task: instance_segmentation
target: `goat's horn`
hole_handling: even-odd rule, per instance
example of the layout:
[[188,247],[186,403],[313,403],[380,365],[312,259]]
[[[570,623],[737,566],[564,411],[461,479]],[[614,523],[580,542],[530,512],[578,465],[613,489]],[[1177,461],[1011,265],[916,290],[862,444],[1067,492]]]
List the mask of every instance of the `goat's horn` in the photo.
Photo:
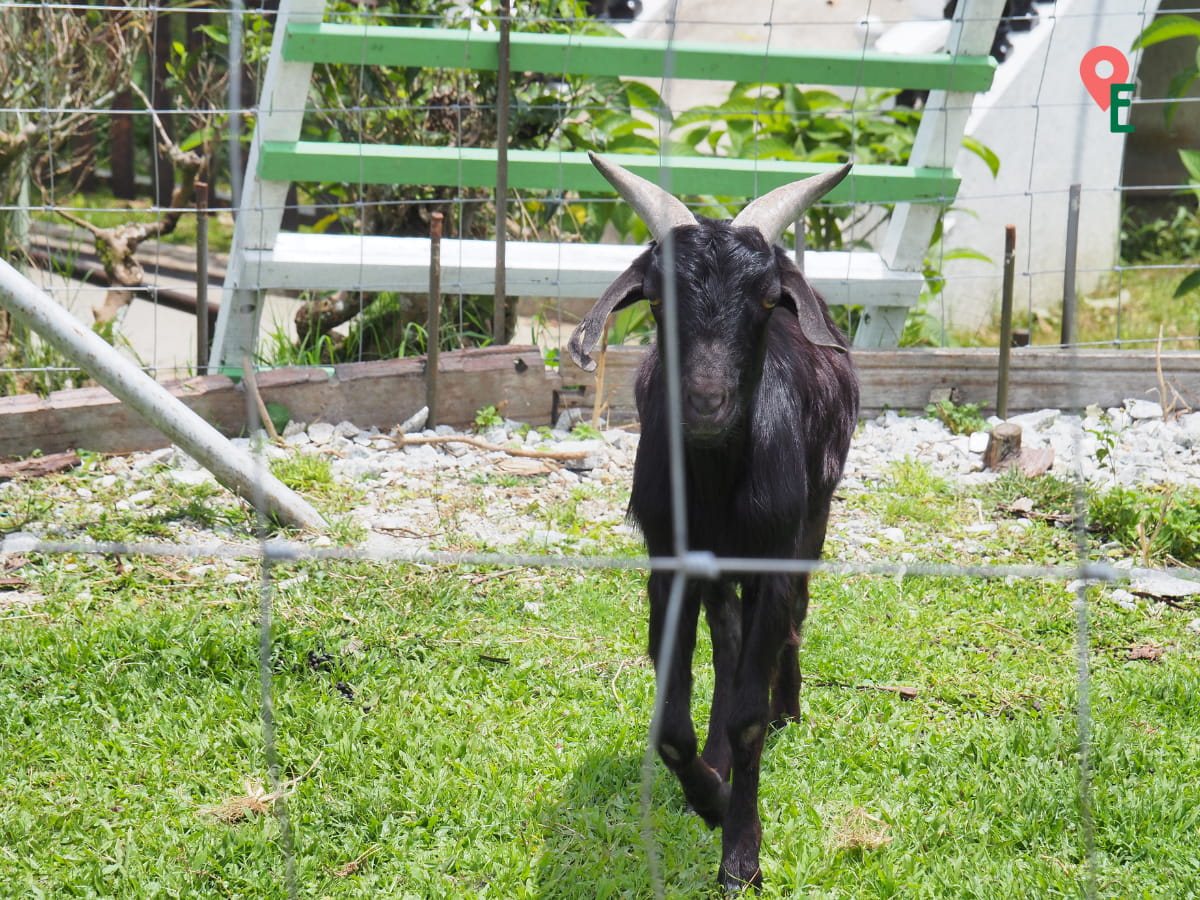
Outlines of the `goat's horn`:
[[605,160],[589,150],[588,154],[592,163],[623,199],[628,203],[647,226],[655,239],[661,241],[674,227],[696,224],[695,216],[680,200],[659,186],[617,165]]
[[805,211],[844,179],[852,167],[852,163],[847,163],[841,167],[780,187],[753,201],[742,210],[733,221],[734,226],[756,227],[766,238],[769,244],[776,243],[790,224],[797,220]]

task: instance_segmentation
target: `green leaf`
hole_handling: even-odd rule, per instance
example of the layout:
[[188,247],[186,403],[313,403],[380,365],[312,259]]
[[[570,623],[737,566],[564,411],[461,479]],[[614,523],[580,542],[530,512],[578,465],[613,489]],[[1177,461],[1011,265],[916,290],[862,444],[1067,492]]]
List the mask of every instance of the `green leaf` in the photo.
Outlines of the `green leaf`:
[[968,248],[963,247],[951,249],[941,254],[940,259],[944,261],[951,260],[975,260],[985,262],[990,264],[995,262],[992,258],[981,252]]
[[210,127],[206,127],[195,131],[190,134],[179,143],[180,150],[186,152],[194,149],[213,137],[214,129]]
[[719,109],[709,106],[702,106],[683,111],[676,116],[673,124],[676,129],[699,123],[711,123],[722,115]]
[[1192,291],[1200,289],[1200,268],[1188,274],[1180,283],[1177,287],[1173,296],[1177,299]]
[[743,157],[751,159],[769,159],[794,160],[799,159],[790,142],[774,136],[767,136],[756,139],[744,148]]
[[291,420],[291,411],[286,405],[275,402],[267,402],[265,405],[268,416],[277,432],[282,433]]
[[1135,50],[1153,45],[1171,39],[1190,36],[1200,39],[1200,21],[1184,15],[1166,15],[1157,19],[1144,29],[1134,42],[1131,48]]
[[832,107],[844,107],[847,102],[837,94],[826,90],[812,90],[802,93],[806,109],[815,110]]
[[673,118],[670,108],[660,95],[651,87],[641,82],[631,81],[623,84],[623,91],[631,106],[650,111],[658,118],[670,124]]
[[1187,170],[1191,179],[1196,182],[1200,182],[1200,150],[1180,149],[1178,153],[1181,161]]
[[210,39],[216,43],[224,45],[227,44],[229,39],[226,31],[211,25],[201,25],[198,29]]
[[[1175,74],[1172,78],[1167,89],[1167,97],[1175,98],[1176,102],[1169,103],[1164,110],[1164,118],[1167,128],[1171,128],[1173,121],[1179,105],[1178,100],[1187,94],[1191,86],[1200,76],[1200,70],[1196,67],[1189,67]],[[1198,56],[1200,56],[1200,44],[1198,44]]]
[[318,221],[311,226],[312,233],[317,234],[324,234],[331,226],[339,221],[341,217],[339,211],[334,211]]
[[994,178],[998,176],[1000,165],[1000,159],[995,152],[972,136],[964,135],[962,142],[963,147],[979,156],[988,167]]
[[596,130],[610,138],[614,138],[635,132],[643,124],[631,115],[618,111],[610,111],[593,117],[593,124]]
[[607,144],[606,149],[611,152],[624,152],[650,154],[657,154],[659,150],[659,145],[657,141],[635,133],[629,133],[613,139]]

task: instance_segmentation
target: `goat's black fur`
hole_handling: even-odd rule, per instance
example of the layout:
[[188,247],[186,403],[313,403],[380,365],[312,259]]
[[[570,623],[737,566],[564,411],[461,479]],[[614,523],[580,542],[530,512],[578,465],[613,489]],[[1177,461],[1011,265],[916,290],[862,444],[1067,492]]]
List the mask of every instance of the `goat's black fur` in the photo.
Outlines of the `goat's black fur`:
[[[815,559],[821,554],[832,496],[841,474],[857,415],[858,387],[845,343],[823,303],[782,249],[770,246],[758,230],[700,218],[696,224],[672,230],[682,392],[688,548],[727,557]],[[674,659],[663,660],[660,653],[672,573],[655,571],[647,584],[651,609],[649,649],[658,671],[671,670],[658,750],[664,761],[678,776],[690,805],[712,827],[723,826],[723,849],[719,877],[726,891],[760,884],[759,855],[761,832],[757,808],[759,762],[767,727],[799,716],[798,637],[808,604],[808,575],[765,574],[727,575],[715,581],[688,581]],[[651,557],[674,553],[665,371],[661,344],[650,349],[637,377],[636,398],[642,427],[628,512],[644,534]],[[706,743],[700,755],[690,711],[691,667],[697,622],[702,608],[711,629],[716,683]],[[653,244],[616,283],[616,309],[642,298],[651,300],[657,319],[663,292],[663,248]]]

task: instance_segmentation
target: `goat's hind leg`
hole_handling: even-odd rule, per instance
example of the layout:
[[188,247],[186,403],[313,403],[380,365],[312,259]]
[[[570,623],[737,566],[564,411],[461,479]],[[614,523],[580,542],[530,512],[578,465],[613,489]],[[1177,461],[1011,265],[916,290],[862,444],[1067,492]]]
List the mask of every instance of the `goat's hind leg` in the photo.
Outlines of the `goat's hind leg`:
[[801,640],[801,631],[809,600],[808,585],[808,574],[803,574],[797,577],[795,585],[795,598],[788,635],[780,651],[778,664],[772,680],[771,699],[772,728],[782,728],[792,721],[798,721],[801,716],[799,697],[801,678],[798,653]]
[[660,688],[666,679],[666,693],[656,747],[664,762],[678,778],[689,806],[712,828],[721,825],[728,797],[728,787],[720,776],[697,752],[697,740],[690,706],[692,682],[691,662],[694,652],[700,603],[699,591],[693,585],[685,592],[677,630],[674,651],[669,662],[662,658],[672,575],[665,573],[651,573],[648,586],[650,605],[650,656],[654,662]]

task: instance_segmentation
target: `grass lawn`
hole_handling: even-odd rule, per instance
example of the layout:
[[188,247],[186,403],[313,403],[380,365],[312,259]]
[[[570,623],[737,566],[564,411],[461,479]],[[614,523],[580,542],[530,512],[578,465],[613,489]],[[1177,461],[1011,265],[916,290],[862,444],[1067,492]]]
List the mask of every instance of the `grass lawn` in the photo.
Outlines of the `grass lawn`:
[[[654,684],[644,652],[646,610],[640,571],[442,567],[326,561],[273,566],[274,631],[269,666],[283,798],[272,796],[264,738],[259,659],[260,568],[254,562],[64,555],[0,558],[0,576],[21,584],[0,601],[0,897],[286,897],[343,898],[591,898],[653,896],[642,834],[639,777]],[[1089,872],[1079,794],[1074,597],[1060,581],[821,574],[802,652],[804,720],[772,736],[763,760],[764,897],[1042,898],[1087,896]],[[1187,628],[1198,612],[1147,601],[1125,610],[1101,587],[1090,592],[1093,801],[1098,897],[1200,897],[1200,636]],[[982,494],[955,487],[907,465],[869,494],[847,496],[834,513],[905,531],[904,544],[874,547],[876,558],[899,559],[902,551],[958,562],[1068,562],[1073,551],[1069,533],[1038,523],[1016,529]],[[713,896],[720,837],[686,811],[676,784],[656,762],[649,815],[669,897]],[[30,517],[49,515],[38,496],[100,490],[100,468],[18,486],[2,496]],[[200,515],[174,491],[155,523]],[[703,716],[712,673],[698,664],[696,716]],[[829,551],[850,554],[834,524]],[[220,528],[245,530],[236,515],[220,519]],[[630,553],[629,538],[612,536],[617,553]],[[326,490],[317,500],[332,509],[338,491]],[[998,523],[991,533],[971,531],[980,520]]]

